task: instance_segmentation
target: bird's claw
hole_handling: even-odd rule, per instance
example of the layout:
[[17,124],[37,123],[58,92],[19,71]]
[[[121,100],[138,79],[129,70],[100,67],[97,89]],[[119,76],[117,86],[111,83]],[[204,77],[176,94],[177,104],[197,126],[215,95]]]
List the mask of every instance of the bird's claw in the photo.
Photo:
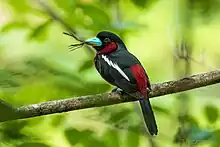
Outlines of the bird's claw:
[[116,93],[120,95],[126,94],[125,93],[122,89],[118,88],[114,88],[111,92],[114,93]]

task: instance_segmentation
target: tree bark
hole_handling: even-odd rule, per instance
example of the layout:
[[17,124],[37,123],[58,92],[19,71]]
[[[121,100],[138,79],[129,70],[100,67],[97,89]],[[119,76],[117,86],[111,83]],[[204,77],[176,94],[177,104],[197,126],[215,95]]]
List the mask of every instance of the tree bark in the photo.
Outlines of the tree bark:
[[[20,107],[16,108],[11,107],[11,110],[13,110],[15,114],[10,118],[4,119],[0,119],[0,122],[2,122],[10,120],[21,119],[39,116],[57,113],[61,113],[75,110],[95,107],[99,107],[109,105],[117,104],[126,102],[130,102],[138,100],[138,99],[132,97],[127,95],[121,95],[114,93],[103,93],[105,94],[100,94],[83,96],[65,99],[50,101],[37,104],[33,104]],[[206,86],[218,83],[220,83],[220,70],[216,70],[209,72],[195,75],[186,77],[183,78],[175,81],[163,82],[165,83],[152,84],[152,91],[150,91],[149,96],[151,98],[169,94],[176,93],[197,88]],[[6,106],[10,107],[11,106],[5,103],[1,103],[6,105]],[[5,113],[0,111],[0,115],[1,113]]]

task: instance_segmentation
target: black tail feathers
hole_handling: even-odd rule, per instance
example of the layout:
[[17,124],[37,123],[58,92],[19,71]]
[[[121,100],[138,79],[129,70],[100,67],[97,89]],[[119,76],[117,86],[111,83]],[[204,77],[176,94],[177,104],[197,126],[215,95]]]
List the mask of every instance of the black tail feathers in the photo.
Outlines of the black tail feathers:
[[152,109],[151,106],[149,99],[142,99],[140,100],[139,100],[141,107],[144,118],[144,120],[148,129],[148,130],[151,135],[157,135],[158,131],[156,122],[154,114]]

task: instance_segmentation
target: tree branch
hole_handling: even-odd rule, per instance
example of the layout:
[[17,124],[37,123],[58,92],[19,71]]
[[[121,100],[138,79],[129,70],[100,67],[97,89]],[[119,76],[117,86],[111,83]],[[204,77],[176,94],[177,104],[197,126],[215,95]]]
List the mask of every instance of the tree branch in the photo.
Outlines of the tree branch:
[[[15,113],[16,113],[16,117],[13,117],[9,119],[0,119],[0,122],[11,120],[27,118],[45,115],[70,111],[75,110],[95,107],[99,107],[109,105],[118,104],[120,103],[136,101],[137,99],[131,97],[127,95],[120,96],[120,95],[113,93],[105,93],[103,94],[91,95],[72,98],[58,100],[50,101],[42,103],[37,104],[33,104],[17,108],[13,108]],[[166,82],[152,85],[152,90],[149,94],[150,99],[151,98],[169,94],[180,92],[193,89],[210,85],[218,83],[220,83],[220,70],[216,70],[209,72],[195,75],[183,78],[179,80]]]

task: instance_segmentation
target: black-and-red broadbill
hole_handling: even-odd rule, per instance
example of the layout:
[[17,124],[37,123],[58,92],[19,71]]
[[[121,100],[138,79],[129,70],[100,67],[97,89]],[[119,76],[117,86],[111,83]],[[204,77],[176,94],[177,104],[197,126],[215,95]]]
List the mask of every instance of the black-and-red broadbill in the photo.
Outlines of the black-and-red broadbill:
[[147,74],[145,70],[138,59],[134,55],[129,52],[120,37],[113,33],[108,31],[100,31],[96,37],[86,40],[86,43],[92,46],[96,51],[96,55],[94,59],[96,69],[105,80],[111,84],[121,89],[126,93],[130,93],[139,92],[142,96],[139,101],[143,114],[146,125],[150,134],[153,135],[157,135],[158,131],[156,122],[154,114],[152,110],[150,102],[148,98],[147,89],[151,90],[150,82]]

